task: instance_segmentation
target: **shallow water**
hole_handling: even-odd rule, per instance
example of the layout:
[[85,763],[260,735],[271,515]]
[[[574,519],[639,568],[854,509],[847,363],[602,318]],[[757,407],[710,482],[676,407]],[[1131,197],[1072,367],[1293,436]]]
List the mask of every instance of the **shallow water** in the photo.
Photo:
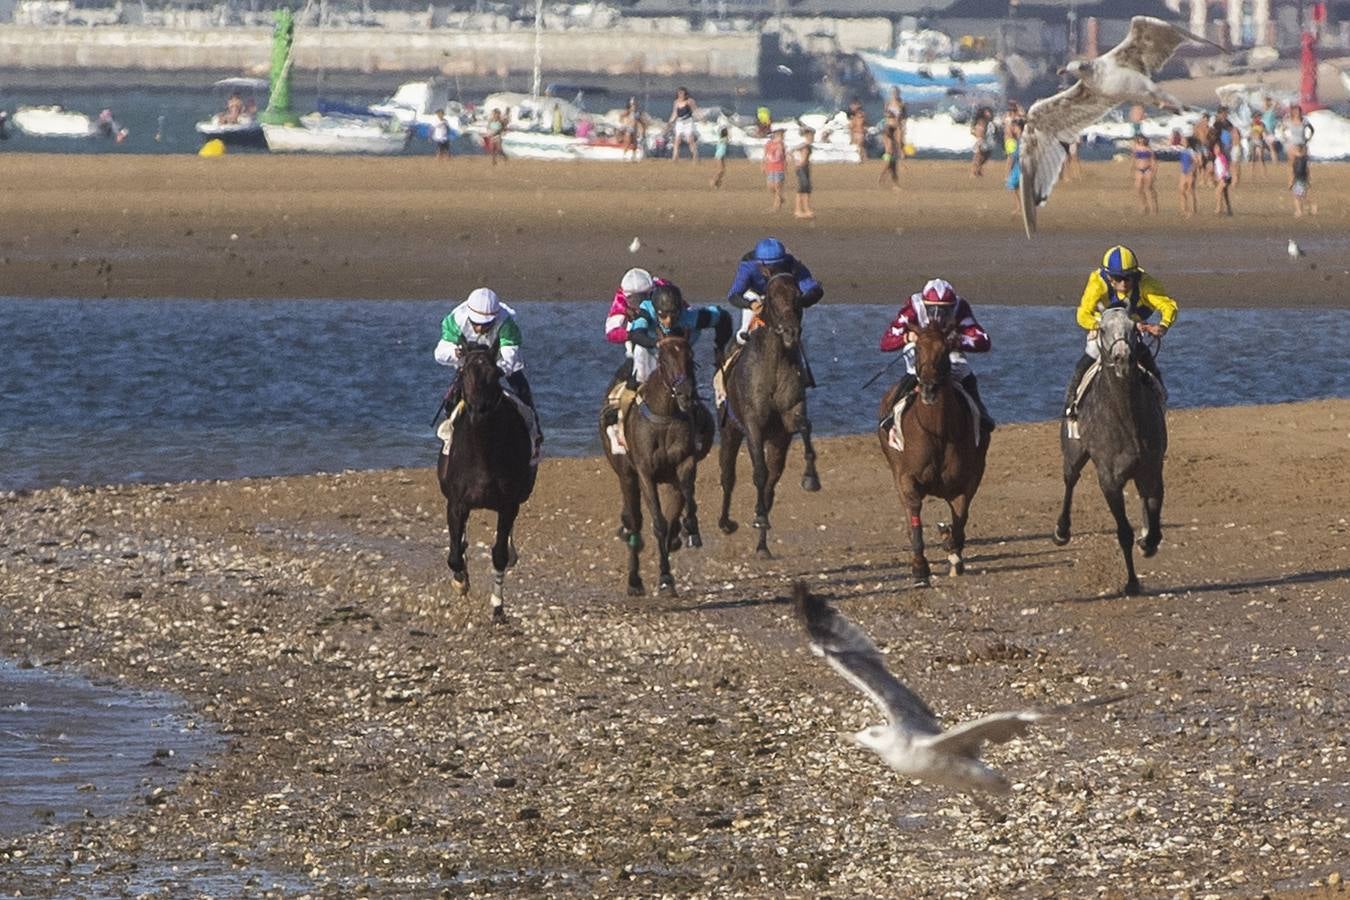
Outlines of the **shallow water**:
[[[430,423],[450,375],[431,358],[447,303],[433,301],[105,301],[0,299],[0,333],[17,336],[0,360],[0,490],[49,485],[242,477],[432,464],[438,451]],[[1186,310],[1159,357],[1174,408],[1288,401],[1350,395],[1350,364],[1334,353],[1309,350],[1350,329],[1350,310],[1195,310]],[[543,416],[549,455],[599,454],[595,423],[601,395],[622,354],[601,337],[604,302],[528,302],[519,305],[529,377]],[[1070,308],[986,306],[977,313],[993,338],[994,351],[973,359],[985,400],[999,421],[1041,421],[1057,415],[1065,383],[1083,341]],[[874,349],[893,311],[890,307],[832,304],[807,313],[808,350],[820,387],[811,394],[809,410],[818,435],[870,431],[881,394],[899,377],[899,363],[864,391],[862,383],[896,358]],[[711,336],[696,345],[705,396],[710,378]]]
[[84,817],[109,815],[135,802],[144,802],[156,788],[169,788],[194,762],[219,745],[220,738],[189,715],[182,703],[169,696],[95,683],[79,677],[0,661],[0,835],[19,833]]

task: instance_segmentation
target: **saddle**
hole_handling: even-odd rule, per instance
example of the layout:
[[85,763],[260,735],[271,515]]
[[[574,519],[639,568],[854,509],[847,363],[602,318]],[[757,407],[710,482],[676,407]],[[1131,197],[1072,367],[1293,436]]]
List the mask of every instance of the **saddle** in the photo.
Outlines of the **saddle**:
[[[901,425],[902,415],[912,402],[915,395],[913,390],[901,396],[894,405],[890,414],[879,422],[879,427],[886,427],[887,444],[898,452],[904,452],[904,442]],[[972,430],[975,436],[975,446],[978,447],[983,439],[983,431],[979,408],[974,399],[958,382],[953,382],[952,386],[959,397],[963,399],[972,418]]]
[[[1078,409],[1090,386],[1101,369],[1101,362],[1098,358],[1091,365],[1084,374],[1073,399],[1073,409]],[[1142,364],[1135,364],[1153,390],[1158,398],[1165,413],[1168,403],[1168,394],[1164,384],[1146,368]],[[1081,434],[1077,415],[1065,418],[1068,437],[1075,440],[1080,438]]]

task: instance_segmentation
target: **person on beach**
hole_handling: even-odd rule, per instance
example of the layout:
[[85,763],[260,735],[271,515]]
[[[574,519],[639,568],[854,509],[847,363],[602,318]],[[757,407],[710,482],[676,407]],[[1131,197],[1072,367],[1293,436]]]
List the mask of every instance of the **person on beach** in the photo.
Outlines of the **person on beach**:
[[895,116],[887,111],[882,133],[883,153],[883,169],[879,177],[879,185],[885,185],[890,179],[890,186],[893,191],[899,191],[898,167],[900,158],[903,154],[903,133]]
[[1157,168],[1157,159],[1145,136],[1141,134],[1135,137],[1132,155],[1134,186],[1140,205],[1140,212],[1145,215],[1158,213],[1158,201],[1155,183]]
[[715,189],[720,189],[726,172],[726,158],[729,146],[729,128],[724,126],[719,129],[718,140],[715,146],[714,157],[717,164],[717,170],[710,184]]
[[1198,212],[1196,193],[1196,180],[1201,163],[1202,153],[1197,140],[1193,137],[1188,137],[1185,145],[1179,152],[1180,173],[1178,183],[1178,191],[1181,201],[1182,218],[1189,218]]
[[1290,164],[1290,189],[1294,196],[1295,217],[1303,216],[1306,204],[1308,212],[1315,213],[1317,208],[1306,199],[1309,186],[1308,145],[1315,133],[1313,126],[1306,121],[1301,105],[1290,105],[1288,119],[1285,125],[1285,145]]
[[[513,309],[501,302],[495,292],[485,287],[479,287],[469,294],[468,298],[453,309],[442,321],[441,336],[433,354],[437,363],[457,369],[444,403],[448,418],[453,416],[462,398],[462,387],[458,378],[458,369],[464,345],[496,347],[496,361],[510,390],[525,406],[534,411],[532,392],[524,371],[524,362],[521,356],[522,337]],[[536,414],[526,418],[533,432],[536,456],[544,438]]]
[[811,203],[812,186],[811,173],[811,158],[815,131],[808,127],[803,127],[801,131],[802,143],[793,150],[794,169],[797,183],[797,191],[795,197],[794,217],[805,219],[815,218]]
[[866,130],[867,126],[866,115],[863,105],[855,95],[848,105],[847,116],[851,143],[856,147],[860,163],[866,161]]
[[1211,153],[1213,160],[1213,172],[1215,181],[1216,215],[1224,214],[1228,216],[1233,215],[1229,194],[1229,189],[1233,181],[1228,153],[1222,142],[1216,139],[1211,148]]
[[993,143],[993,111],[988,107],[981,107],[976,114],[970,129],[973,141],[971,177],[983,177],[983,167],[991,155]]
[[685,87],[681,86],[677,90],[673,104],[669,123],[673,128],[672,162],[678,160],[681,143],[688,144],[692,161],[697,165],[698,159],[698,140],[696,123],[697,105]]
[[1227,106],[1218,106],[1211,130],[1212,140],[1216,140],[1222,148],[1228,165],[1230,184],[1235,185],[1239,182],[1241,150],[1241,135],[1235,124],[1231,121]]
[[1208,113],[1202,113],[1193,126],[1192,133],[1202,151],[1199,173],[1209,184],[1213,185],[1212,160],[1211,147],[1213,142],[1212,137],[1213,132],[1210,123],[1210,117]]
[[[770,279],[781,274],[788,274],[793,278],[801,295],[800,308],[804,310],[818,303],[825,296],[823,287],[806,266],[787,250],[786,246],[778,238],[766,237],[757,242],[754,249],[744,255],[739,262],[733,281],[726,295],[726,302],[742,311],[741,322],[736,335],[737,344],[744,344],[752,330],[762,324],[759,318],[762,301]],[[799,362],[805,387],[815,387],[815,382],[806,358],[804,340],[798,343]]]
[[765,175],[767,188],[771,198],[771,212],[778,212],[785,202],[783,195],[786,163],[785,133],[783,128],[775,127],[764,147],[762,163],[762,169]]
[[[1083,377],[1098,355],[1096,332],[1102,311],[1109,308],[1125,308],[1139,331],[1161,339],[1175,321],[1178,310],[1177,302],[1168,295],[1160,282],[1141,268],[1134,252],[1121,244],[1107,250],[1100,266],[1089,275],[1076,314],[1077,322],[1087,333],[1085,350],[1075,367],[1065,395],[1064,417],[1076,420],[1078,389]],[[1146,349],[1139,356],[1139,362],[1155,380],[1165,401],[1166,394],[1162,379],[1152,353]],[[1156,312],[1160,318],[1158,324],[1149,324],[1148,319]]]
[[1279,138],[1281,119],[1278,109],[1273,98],[1267,96],[1264,101],[1264,107],[1260,114],[1263,127],[1264,136],[1273,161],[1279,161],[1282,148]]
[[1268,173],[1268,159],[1270,155],[1269,145],[1265,136],[1265,127],[1263,119],[1260,113],[1252,113],[1249,129],[1247,158],[1254,176],[1256,169],[1256,165],[1259,161],[1262,177]]
[[504,163],[508,159],[502,147],[502,139],[507,123],[501,108],[494,108],[487,123],[487,131],[485,137],[485,144],[490,156],[492,165],[496,166],[499,156]]
[[990,350],[991,342],[988,334],[977,321],[967,300],[958,295],[951,284],[942,278],[929,280],[920,292],[912,294],[900,309],[882,336],[879,346],[882,352],[902,351],[908,374],[902,379],[901,396],[912,393],[918,385],[913,351],[918,330],[932,323],[955,326],[949,357],[952,365],[952,380],[960,385],[975,402],[980,411],[981,419],[989,430],[995,429],[995,423],[980,397],[977,379],[966,358],[965,353],[984,353]]
[[640,157],[639,131],[640,127],[640,114],[636,97],[630,97],[624,109],[620,115],[620,125],[619,130],[622,147],[621,158],[625,160],[631,159],[636,162]]
[[450,142],[451,138],[450,127],[443,110],[437,110],[436,119],[433,125],[431,137],[436,149],[435,154],[437,159],[449,160],[451,156],[450,149]]
[[1022,118],[1015,118],[1009,121],[1005,138],[1005,151],[1007,155],[1007,175],[1004,184],[1012,196],[1014,211],[1019,213],[1021,208],[1019,194],[1019,190],[1021,176],[1020,157],[1021,139],[1025,122]]
[[887,119],[894,119],[896,145],[899,149],[896,158],[898,162],[903,160],[907,117],[907,106],[902,97],[900,88],[894,85],[884,109],[884,114]]

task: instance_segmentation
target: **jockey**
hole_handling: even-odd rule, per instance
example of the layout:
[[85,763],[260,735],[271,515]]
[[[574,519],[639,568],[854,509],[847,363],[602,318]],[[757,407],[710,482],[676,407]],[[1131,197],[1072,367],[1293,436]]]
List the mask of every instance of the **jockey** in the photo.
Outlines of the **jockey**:
[[932,279],[926,283],[922,291],[911,296],[898,312],[881,339],[880,348],[883,352],[903,351],[907,374],[901,381],[900,396],[905,397],[917,388],[914,346],[917,330],[933,322],[955,323],[954,344],[949,355],[952,366],[952,376],[971,397],[979,409],[982,424],[990,430],[994,430],[995,424],[980,396],[976,377],[966,358],[965,353],[982,353],[990,351],[991,341],[987,333],[977,321],[967,300],[959,296],[948,282],[942,279]]
[[[1071,419],[1076,417],[1076,398],[1082,378],[1099,354],[1096,342],[1096,332],[1102,312],[1107,308],[1120,307],[1127,308],[1139,331],[1161,338],[1176,320],[1177,302],[1168,295],[1159,281],[1140,268],[1136,255],[1127,247],[1118,244],[1107,251],[1098,270],[1089,275],[1077,311],[1077,323],[1088,332],[1084,356],[1077,363],[1066,393],[1064,415]],[[1161,376],[1151,352],[1142,352],[1138,361],[1153,377],[1165,393]],[[1155,311],[1159,314],[1160,322],[1155,325],[1146,323]]]
[[714,328],[714,350],[719,360],[731,336],[732,325],[730,315],[716,305],[689,307],[684,300],[681,291],[674,284],[662,283],[654,288],[650,298],[641,304],[637,314],[628,327],[628,339],[634,346],[634,365],[630,386],[634,388],[644,382],[656,366],[656,350],[659,340],[677,329],[681,330],[693,345],[702,329]]
[[[771,277],[780,273],[791,273],[801,294],[801,309],[817,304],[824,296],[823,286],[814,278],[809,269],[792,255],[781,241],[770,236],[760,240],[752,251],[745,254],[740,261],[732,284],[726,296],[727,302],[742,310],[741,326],[737,334],[737,342],[743,344],[747,339],[753,323],[761,308],[761,300]],[[806,387],[815,387],[815,382],[804,353],[804,345],[798,344],[798,354]]]
[[[534,412],[532,392],[524,372],[524,363],[520,357],[521,333],[512,309],[501,302],[495,292],[487,288],[477,288],[443,319],[441,338],[434,351],[435,360],[444,366],[458,367],[463,343],[497,347],[497,363],[511,391],[526,406]],[[457,377],[452,383],[443,408],[452,415],[461,398],[461,387]],[[537,446],[542,440],[542,433],[536,413],[531,424]]]
[[626,379],[631,372],[631,363],[634,348],[628,339],[628,327],[637,315],[640,305],[649,298],[655,286],[668,283],[662,279],[654,278],[646,269],[632,268],[625,273],[611,303],[605,323],[606,341],[625,345],[625,360],[616,374],[616,379]]

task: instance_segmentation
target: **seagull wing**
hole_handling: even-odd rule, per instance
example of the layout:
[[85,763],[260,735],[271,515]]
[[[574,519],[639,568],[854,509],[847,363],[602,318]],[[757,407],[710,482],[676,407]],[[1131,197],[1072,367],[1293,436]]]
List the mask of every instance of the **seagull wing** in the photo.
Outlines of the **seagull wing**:
[[812,649],[825,657],[826,661],[848,681],[870,698],[885,715],[894,727],[925,735],[939,735],[941,729],[937,719],[921,698],[905,686],[888,671],[878,649],[862,630],[825,603],[824,599],[812,595],[804,583],[798,582],[794,587],[794,607],[808,635]]
[[1028,112],[1019,154],[1020,175],[1019,196],[1025,230],[1029,238],[1036,228],[1036,207],[1045,203],[1058,180],[1070,145],[1078,140],[1083,129],[1098,120],[1116,104],[1080,81],[1068,89],[1033,104]]
[[1160,19],[1147,16],[1136,16],[1131,19],[1130,32],[1122,42],[1103,55],[1103,59],[1122,66],[1133,69],[1150,77],[1165,64],[1179,46],[1188,41],[1220,46],[1208,40],[1190,33]]
[[1045,709],[1034,709],[1000,712],[962,723],[939,735],[923,740],[934,750],[977,759],[985,743],[1004,743],[1021,736],[1034,724],[1044,720],[1063,717],[1088,709],[1114,703],[1124,699],[1130,695],[1116,695],[1082,702],[1062,705]]

